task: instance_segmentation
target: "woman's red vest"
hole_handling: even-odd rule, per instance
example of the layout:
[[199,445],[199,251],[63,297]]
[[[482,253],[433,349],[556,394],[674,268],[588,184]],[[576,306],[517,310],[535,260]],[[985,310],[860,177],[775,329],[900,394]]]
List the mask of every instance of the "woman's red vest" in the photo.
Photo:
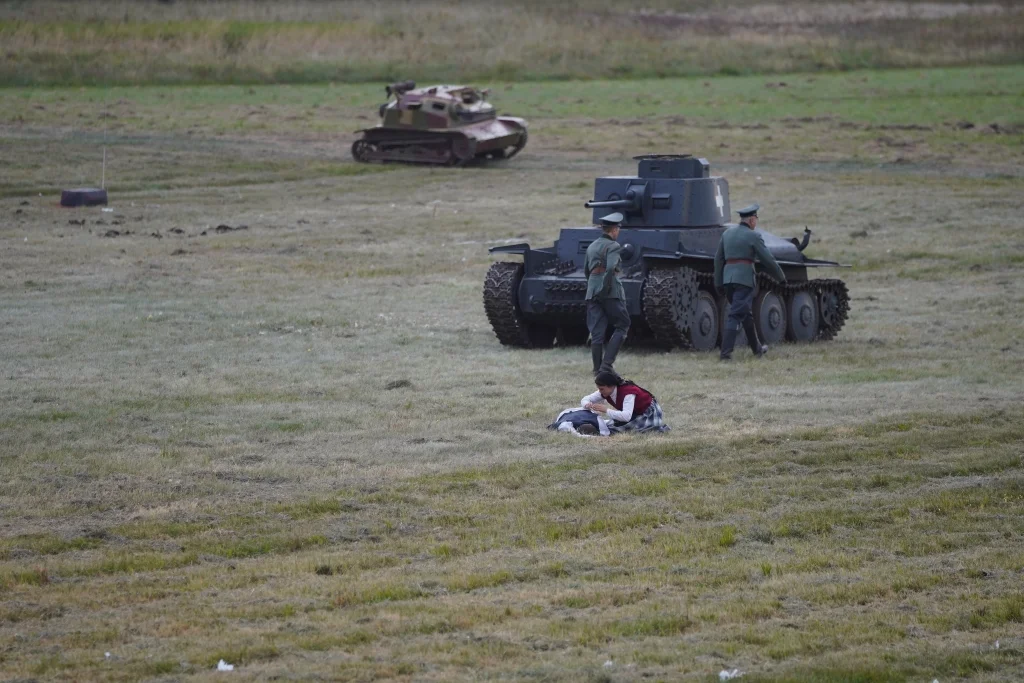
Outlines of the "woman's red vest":
[[633,419],[640,416],[649,408],[655,398],[644,389],[634,384],[627,384],[616,387],[615,398],[613,404],[616,410],[622,411],[623,402],[626,396],[630,395],[634,396],[634,404],[632,416]]

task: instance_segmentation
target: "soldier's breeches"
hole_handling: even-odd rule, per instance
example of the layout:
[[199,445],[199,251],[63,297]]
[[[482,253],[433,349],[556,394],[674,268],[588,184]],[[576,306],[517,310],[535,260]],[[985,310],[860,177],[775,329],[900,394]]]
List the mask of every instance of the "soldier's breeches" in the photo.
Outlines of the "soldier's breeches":
[[591,336],[592,343],[604,343],[607,337],[608,327],[610,325],[624,334],[628,331],[630,324],[630,317],[623,299],[594,299],[587,302],[587,323]]
[[725,285],[726,295],[729,305],[726,324],[721,345],[720,354],[721,358],[730,358],[732,353],[739,330],[743,328],[747,333],[748,343],[755,354],[759,348],[753,322],[752,307],[755,292],[754,288],[736,284]]
[[729,284],[725,286],[729,307],[727,317],[727,327],[738,331],[748,319],[752,321],[752,307],[755,294],[754,288],[736,284]]
[[[630,325],[630,318],[624,299],[599,299],[587,301],[587,322],[591,337],[593,368],[595,372],[602,367],[610,368],[614,361],[618,351],[625,339]],[[614,330],[605,350],[605,342],[608,336],[608,328],[610,324]]]

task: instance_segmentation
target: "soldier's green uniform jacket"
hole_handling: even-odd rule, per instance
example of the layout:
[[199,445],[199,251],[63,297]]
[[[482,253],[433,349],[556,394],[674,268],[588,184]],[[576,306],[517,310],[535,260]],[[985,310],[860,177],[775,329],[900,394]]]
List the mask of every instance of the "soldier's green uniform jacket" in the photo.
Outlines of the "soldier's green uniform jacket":
[[723,234],[715,258],[714,280],[716,289],[720,289],[726,284],[736,284],[755,287],[755,270],[752,264],[745,263],[727,264],[726,260],[741,259],[752,261],[756,258],[772,277],[781,282],[786,280],[783,271],[765,245],[761,234],[749,228],[744,222],[727,229]]
[[[585,261],[585,273],[588,277],[588,286],[585,299],[625,299],[624,289],[616,274],[618,270],[621,259],[620,253],[623,248],[620,244],[603,233],[601,236],[588,246]],[[605,272],[599,273],[592,272],[603,267]]]

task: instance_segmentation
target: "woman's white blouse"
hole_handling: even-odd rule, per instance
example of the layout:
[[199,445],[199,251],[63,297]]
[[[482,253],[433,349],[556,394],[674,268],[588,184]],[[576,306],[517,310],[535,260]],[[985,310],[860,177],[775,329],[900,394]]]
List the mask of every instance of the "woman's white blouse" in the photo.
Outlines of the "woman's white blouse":
[[[623,401],[623,410],[609,409],[606,414],[606,418],[620,422],[628,422],[632,420],[635,400],[635,396],[631,395],[627,395]],[[605,400],[601,395],[599,390],[581,399],[581,406],[585,406],[588,403],[598,403]],[[613,389],[610,399],[607,401],[611,406],[617,396],[617,389]]]

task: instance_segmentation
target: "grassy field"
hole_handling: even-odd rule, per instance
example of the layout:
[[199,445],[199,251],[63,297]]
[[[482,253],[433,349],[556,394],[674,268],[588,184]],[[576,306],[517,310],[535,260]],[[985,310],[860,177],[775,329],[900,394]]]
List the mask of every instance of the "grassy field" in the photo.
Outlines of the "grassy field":
[[0,85],[48,85],[190,83],[274,83],[384,81],[409,78],[439,80],[525,80],[653,77],[1019,63],[1024,57],[1024,8],[1017,2],[964,2],[953,0],[825,3],[797,0],[769,3],[746,0],[650,0],[638,6],[603,0],[565,2],[458,0],[379,0],[375,2],[275,2],[251,0],[153,2],[116,0],[89,2],[9,0],[0,4]]
[[[720,670],[739,668],[745,681],[1012,681],[1024,678],[1024,378],[1024,244],[1018,219],[1024,183],[1024,68],[984,68],[638,81],[494,84],[497,104],[531,120],[531,145],[513,161],[462,170],[355,165],[347,147],[381,101],[379,85],[18,89],[0,90],[0,636],[0,671],[10,679],[115,680],[210,678],[220,658],[236,665],[235,677],[353,680],[717,680]],[[481,288],[490,246],[511,238],[549,245],[560,227],[584,224],[594,176],[633,171],[632,153],[697,152],[729,178],[733,204],[760,201],[764,229],[786,237],[813,228],[810,255],[850,263],[851,318],[833,343],[773,348],[770,359],[720,365],[712,355],[624,350],[618,368],[658,395],[673,431],[663,436],[581,440],[545,431],[552,416],[590,390],[586,349],[524,351],[501,348],[482,314]],[[98,182],[104,143],[112,211],[57,209],[59,188]]]

